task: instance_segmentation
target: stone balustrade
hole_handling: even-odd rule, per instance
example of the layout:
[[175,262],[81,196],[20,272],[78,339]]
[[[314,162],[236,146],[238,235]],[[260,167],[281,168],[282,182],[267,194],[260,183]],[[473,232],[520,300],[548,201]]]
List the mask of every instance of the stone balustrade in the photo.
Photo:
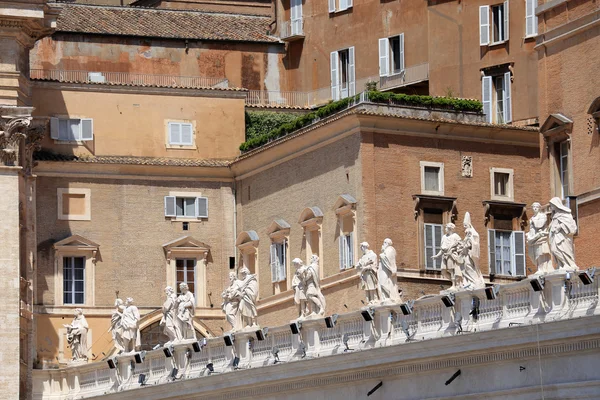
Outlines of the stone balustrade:
[[[332,328],[327,328],[323,318],[302,320],[299,334],[293,334],[289,325],[269,327],[264,340],[258,340],[255,330],[235,333],[232,345],[227,347],[223,336],[199,342],[195,352],[193,342],[181,343],[173,346],[173,356],[167,357],[163,348],[146,352],[142,363],[136,363],[134,354],[115,356],[116,368],[110,369],[107,361],[75,365],[62,369],[34,370],[34,399],[78,399],[140,388],[140,374],[145,376],[144,385],[162,385],[174,381],[202,379],[213,374],[235,374],[237,370],[251,370],[279,363],[288,363],[389,346],[410,346],[422,341],[460,335],[474,334],[522,325],[530,325],[600,314],[598,303],[599,289],[598,280],[585,286],[576,274],[557,272],[545,276],[543,290],[535,292],[530,279],[500,286],[495,298],[489,299],[484,289],[458,292],[448,298],[455,303],[451,307],[443,303],[443,295],[426,296],[413,302],[410,315],[402,312],[399,304],[375,306],[340,315]],[[372,321],[367,321],[363,314],[367,314],[371,311]]]

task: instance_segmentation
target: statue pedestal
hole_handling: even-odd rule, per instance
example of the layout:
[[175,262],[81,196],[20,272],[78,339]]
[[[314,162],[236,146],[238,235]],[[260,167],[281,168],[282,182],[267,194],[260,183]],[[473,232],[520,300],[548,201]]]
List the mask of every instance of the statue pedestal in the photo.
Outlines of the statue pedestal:
[[[320,349],[320,330],[324,328],[325,325],[323,317],[319,316],[314,316],[316,317],[305,319],[300,321],[302,325],[301,334],[302,340],[305,346],[306,356],[311,357],[318,357]],[[300,348],[299,356],[302,357],[304,352]]]
[[574,273],[561,270],[557,270],[557,271],[544,275],[545,282],[544,285],[544,290],[540,294],[540,303],[545,309],[546,313],[544,320],[549,321],[553,319],[563,308],[563,306],[567,300],[567,296],[565,288],[565,284],[567,281],[567,275],[572,280],[577,278]]
[[367,338],[367,332],[369,337],[366,342],[366,348],[383,346],[387,343],[391,343],[393,337],[392,312],[397,313],[401,313],[399,305],[389,302],[386,304],[382,304],[374,308],[375,313],[374,320],[372,322],[365,322],[364,327],[368,328],[368,332],[365,328],[365,338]]
[[[235,340],[234,341],[233,346],[226,346],[226,351],[231,348],[231,361],[230,365],[232,370],[236,368],[232,365],[236,356],[240,359],[237,368],[248,368],[250,365],[252,356],[251,354],[250,343],[256,341],[256,331],[260,330],[260,327],[252,327],[252,331],[247,327],[244,331],[235,332],[234,335]],[[226,357],[229,358],[229,356],[226,352]]]

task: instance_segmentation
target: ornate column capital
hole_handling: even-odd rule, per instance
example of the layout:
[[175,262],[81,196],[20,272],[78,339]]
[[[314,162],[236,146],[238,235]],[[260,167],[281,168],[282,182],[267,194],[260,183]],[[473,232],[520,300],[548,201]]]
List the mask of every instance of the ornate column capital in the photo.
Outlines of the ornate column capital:
[[47,128],[47,122],[40,124],[32,124],[31,112],[33,109],[29,107],[6,107],[0,107],[0,164],[8,166],[22,166],[26,175],[31,175],[34,166],[33,153],[35,150],[39,149],[41,140]]

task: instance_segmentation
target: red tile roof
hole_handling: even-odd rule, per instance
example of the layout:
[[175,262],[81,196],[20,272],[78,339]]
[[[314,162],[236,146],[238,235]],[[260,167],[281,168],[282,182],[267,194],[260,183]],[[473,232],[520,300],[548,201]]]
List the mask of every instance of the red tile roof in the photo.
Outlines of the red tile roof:
[[196,159],[182,158],[152,157],[116,156],[96,156],[80,157],[73,155],[66,155],[54,153],[46,150],[42,150],[34,153],[34,159],[37,161],[77,162],[81,163],[114,164],[145,165],[162,166],[206,167],[226,167],[230,165],[232,160],[222,159]]
[[82,5],[63,5],[57,21],[57,32],[64,32],[149,37],[201,40],[267,42],[275,43],[280,42],[278,38],[268,35],[270,17],[266,16],[189,11],[179,11],[159,9]]

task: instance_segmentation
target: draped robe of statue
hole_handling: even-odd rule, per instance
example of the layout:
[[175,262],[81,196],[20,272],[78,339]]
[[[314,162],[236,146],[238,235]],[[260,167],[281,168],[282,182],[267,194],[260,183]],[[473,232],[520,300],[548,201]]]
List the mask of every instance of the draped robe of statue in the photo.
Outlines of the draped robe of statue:
[[241,324],[240,329],[255,325],[257,314],[256,302],[258,294],[258,283],[255,275],[248,273],[244,279],[239,284],[239,306],[238,310]]
[[479,267],[480,249],[480,239],[479,235],[469,223],[466,229],[465,237],[462,243],[463,255],[463,286],[467,289],[480,289],[485,287],[484,279]]
[[188,290],[184,294],[183,292],[178,296],[177,301],[176,331],[178,340],[196,339],[195,330],[193,324],[193,319],[195,312],[195,299],[193,293]]
[[379,292],[378,267],[376,254],[373,250],[367,249],[366,251],[360,259],[357,265],[357,269],[361,280],[361,288],[365,290],[368,302],[370,303],[376,300],[380,300],[381,296]]
[[71,348],[72,356],[73,361],[88,361],[87,352],[88,348],[87,341],[87,335],[89,326],[85,317],[83,314],[78,314],[73,320],[71,324],[67,326],[67,341]]
[[167,298],[163,304],[162,310],[163,316],[161,320],[159,325],[163,328],[163,332],[169,339],[169,343],[171,343],[177,339],[176,330],[176,322],[175,318],[176,310],[176,296],[172,291],[167,294]]
[[573,242],[573,237],[577,230],[577,225],[571,214],[571,210],[562,204],[562,201],[556,197],[550,200],[550,203],[553,213],[549,231],[549,238],[550,250],[556,261],[559,269],[573,270],[577,270],[578,268],[575,262],[575,258]]
[[121,321],[122,331],[122,335],[124,346],[124,352],[130,352],[135,351],[135,348],[141,344],[139,328],[138,324],[141,317],[138,308],[134,305],[128,304],[123,313]]
[[382,251],[380,255],[380,259],[378,275],[382,300],[400,301],[400,297],[398,293],[397,280],[396,275],[397,271],[396,262],[396,251],[390,243]]
[[537,267],[537,273],[543,274],[551,272],[554,270],[552,264],[550,248],[548,241],[548,234],[545,230],[547,222],[547,216],[541,212],[537,212],[530,220],[530,229],[526,236],[528,247],[528,255]]
[[444,234],[441,241],[440,250],[442,259],[441,264],[441,269],[443,277],[451,281],[452,285],[451,289],[459,289],[462,284],[462,271],[461,266],[463,261],[461,256],[459,253],[459,247],[461,244],[461,238],[457,233],[453,232]]
[[295,273],[292,279],[292,288],[294,291],[294,301],[299,307],[299,317],[304,317],[309,314],[305,283],[303,278],[306,268],[300,259],[296,259],[291,262],[297,267]]
[[115,304],[116,307],[112,314],[111,319],[111,325],[109,331],[111,331],[112,336],[115,348],[116,348],[118,353],[122,352],[124,351],[123,332],[123,328],[121,322],[123,314],[125,307],[121,299],[116,299]]
[[318,259],[316,261],[314,258],[310,265],[306,266],[303,274],[303,278],[307,300],[311,307],[311,314],[324,315],[326,304],[325,298],[321,292],[320,283]]
[[240,281],[233,279],[228,287],[227,287],[222,294],[223,301],[222,308],[225,314],[227,322],[231,325],[232,329],[235,329],[240,323],[238,319],[239,298],[235,298],[235,294],[239,289],[239,285]]

